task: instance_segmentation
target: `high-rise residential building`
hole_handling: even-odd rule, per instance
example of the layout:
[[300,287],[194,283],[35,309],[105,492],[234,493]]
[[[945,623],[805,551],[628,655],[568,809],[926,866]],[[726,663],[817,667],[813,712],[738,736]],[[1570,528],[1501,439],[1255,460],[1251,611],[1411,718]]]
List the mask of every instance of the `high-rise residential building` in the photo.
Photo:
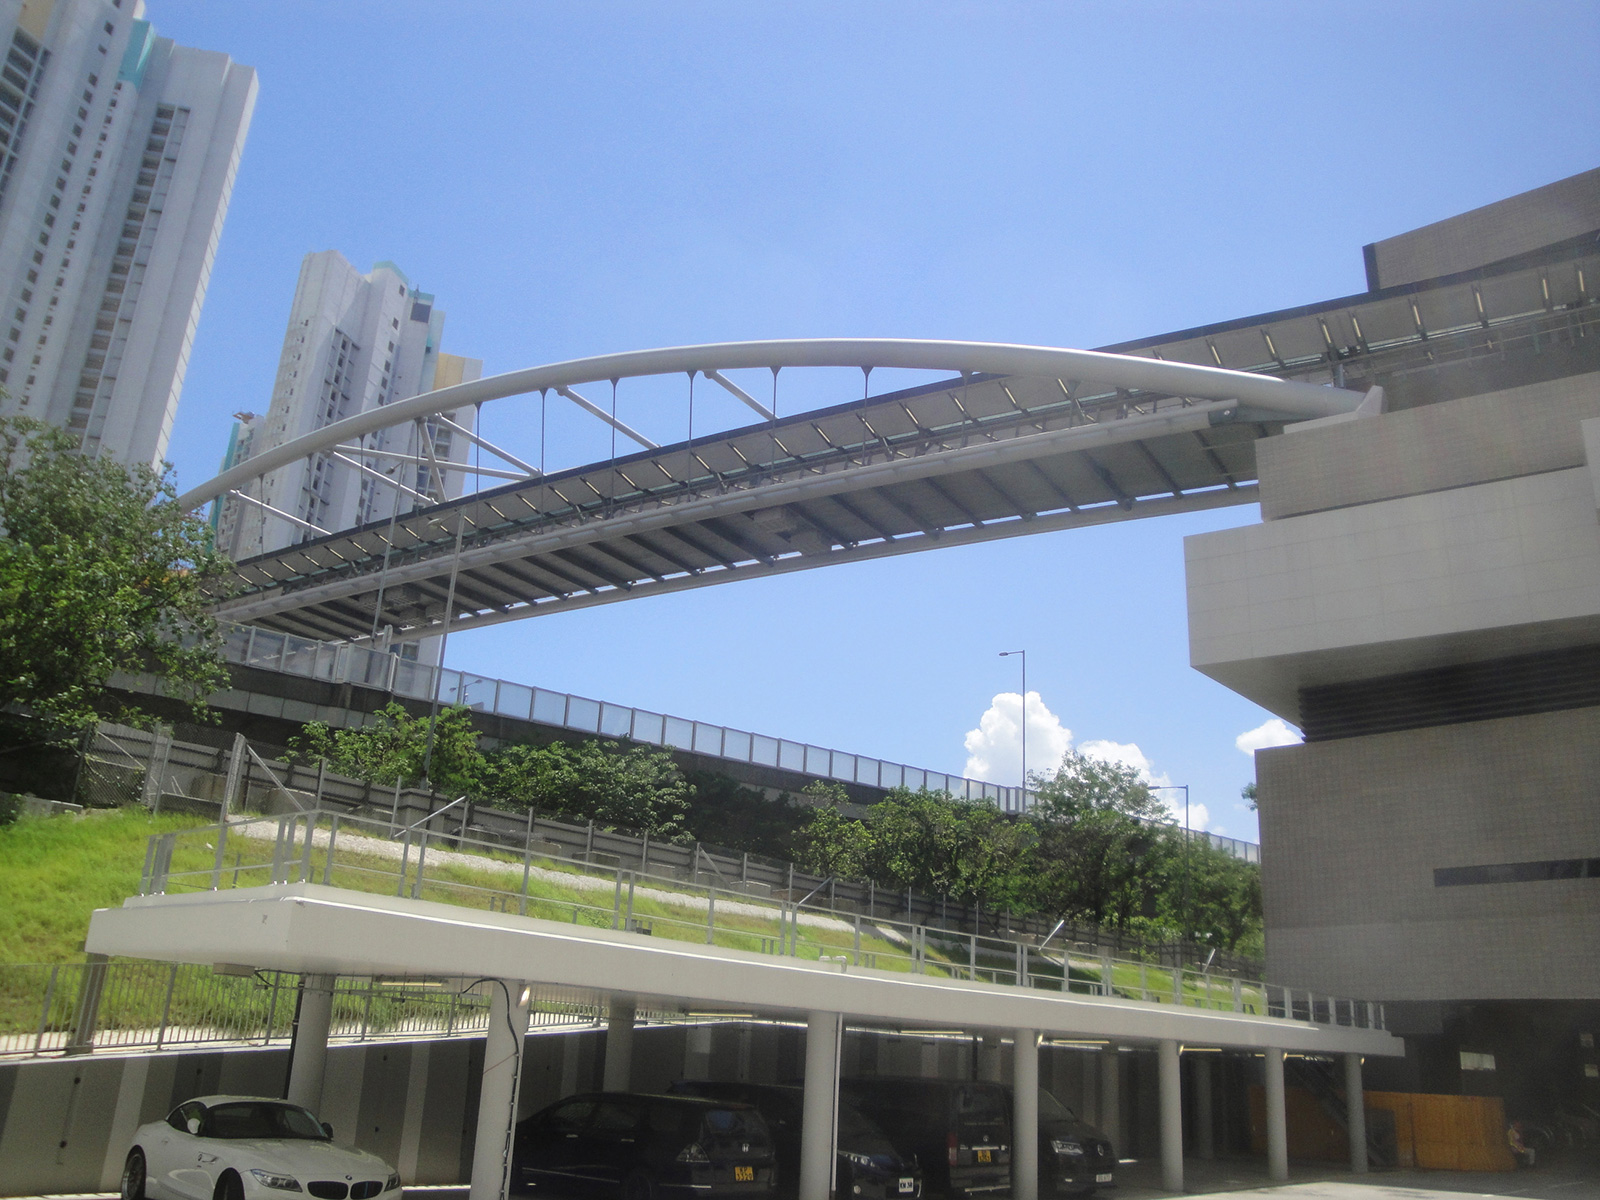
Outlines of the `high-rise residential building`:
[[[238,414],[223,468],[334,422],[412,395],[479,378],[483,363],[440,351],[445,314],[392,263],[381,262],[362,275],[337,250],[308,254],[302,264],[270,404],[266,415]],[[369,435],[358,445],[323,451],[278,470],[217,506],[218,547],[236,560],[405,512],[461,492],[475,414],[465,410]]]
[[86,452],[156,465],[165,454],[226,210],[257,93],[256,73],[221,53],[178,46],[143,19],[143,0],[0,0],[0,267],[0,412],[36,417],[77,433]]

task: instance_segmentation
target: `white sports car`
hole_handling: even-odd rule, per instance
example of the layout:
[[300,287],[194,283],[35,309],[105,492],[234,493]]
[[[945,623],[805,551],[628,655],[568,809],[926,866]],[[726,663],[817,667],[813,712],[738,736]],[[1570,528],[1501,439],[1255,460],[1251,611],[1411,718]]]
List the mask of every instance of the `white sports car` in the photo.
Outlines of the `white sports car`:
[[257,1097],[205,1096],[180,1104],[167,1118],[139,1127],[127,1156],[121,1182],[121,1200],[291,1200],[291,1195],[318,1200],[398,1200],[402,1184],[393,1168],[371,1153],[333,1144],[331,1127],[319,1123],[308,1110],[284,1101]]

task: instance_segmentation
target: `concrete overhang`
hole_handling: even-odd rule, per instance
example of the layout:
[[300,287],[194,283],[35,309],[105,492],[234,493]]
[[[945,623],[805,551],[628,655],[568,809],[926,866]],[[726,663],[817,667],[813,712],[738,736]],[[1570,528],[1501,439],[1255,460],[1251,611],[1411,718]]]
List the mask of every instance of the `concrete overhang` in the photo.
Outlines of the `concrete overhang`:
[[130,897],[121,908],[95,911],[85,948],[94,953],[197,963],[239,963],[261,969],[342,974],[504,978],[584,990],[599,998],[618,993],[783,1014],[841,1012],[850,1020],[901,1027],[1034,1029],[1044,1034],[1102,1038],[1137,1044],[1173,1039],[1186,1044],[1321,1054],[1404,1055],[1402,1040],[1382,1031],[1115,998],[1079,996],[1006,985],[935,978],[780,957],[529,918],[307,884],[287,884],[201,893]]

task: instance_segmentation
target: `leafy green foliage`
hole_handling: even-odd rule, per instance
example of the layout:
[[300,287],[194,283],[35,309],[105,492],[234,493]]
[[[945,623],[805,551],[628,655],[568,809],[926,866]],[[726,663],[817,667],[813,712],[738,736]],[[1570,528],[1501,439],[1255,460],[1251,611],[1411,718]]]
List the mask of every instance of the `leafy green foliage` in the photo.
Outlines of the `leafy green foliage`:
[[114,671],[151,672],[161,677],[169,694],[187,703],[196,720],[212,720],[205,699],[228,683],[216,624],[207,611],[206,589],[222,578],[228,563],[211,549],[206,524],[178,510],[170,478],[148,468],[80,455],[70,434],[26,418],[0,417],[0,708],[18,703],[58,730],[81,730],[109,714],[126,723],[145,723],[149,717],[134,705],[114,704],[104,689]]
[[686,839],[689,802],[695,792],[666,751],[645,745],[625,749],[617,742],[591,740],[578,743],[557,742],[544,746],[522,743],[504,747],[488,755],[480,793],[504,807],[525,811],[531,807],[544,814],[575,819],[676,840]]
[[[299,736],[291,740],[291,748],[313,761],[325,760],[336,772],[376,783],[417,785],[427,776],[439,790],[460,794],[474,794],[479,790],[484,771],[484,759],[479,751],[469,709],[452,705],[433,719],[413,716],[401,703],[392,700],[370,725],[335,730],[320,721],[307,724]],[[428,744],[431,724],[433,732],[433,744],[430,757]]]

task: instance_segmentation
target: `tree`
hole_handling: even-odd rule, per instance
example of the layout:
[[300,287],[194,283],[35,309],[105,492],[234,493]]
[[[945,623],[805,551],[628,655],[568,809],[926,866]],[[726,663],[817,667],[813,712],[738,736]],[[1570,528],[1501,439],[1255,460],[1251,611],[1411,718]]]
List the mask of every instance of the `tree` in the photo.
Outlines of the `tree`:
[[1036,805],[1057,820],[1092,810],[1110,811],[1145,820],[1163,820],[1167,818],[1166,810],[1133,767],[1088,756],[1069,750],[1055,773],[1047,779],[1035,779]]
[[[485,761],[477,746],[477,738],[468,709],[454,705],[432,719],[415,717],[401,704],[393,700],[377,713],[373,724],[336,730],[319,721],[307,724],[300,735],[290,740],[292,749],[313,760],[323,760],[341,774],[379,784],[422,784],[426,759],[431,783],[442,791],[474,795],[481,790],[486,772]],[[433,724],[434,744],[430,758],[428,749],[429,725]]]
[[649,833],[653,837],[677,840],[685,839],[688,810],[694,791],[667,751],[648,746],[623,747],[615,741],[588,740],[580,743],[557,742],[544,746],[522,743],[500,748],[488,756],[480,791],[501,806],[525,811],[532,807],[549,815],[591,820],[602,826]]
[[885,885],[947,895],[965,902],[982,899],[1000,903],[1011,898],[1017,865],[1025,845],[1020,826],[990,803],[958,801],[944,792],[916,791],[899,788],[868,810],[864,867],[869,877]]
[[17,703],[60,731],[86,728],[107,714],[133,724],[150,720],[137,705],[113,700],[105,689],[114,671],[145,672],[158,676],[167,694],[186,703],[197,720],[213,720],[205,700],[228,683],[217,626],[208,611],[209,593],[230,567],[212,548],[208,526],[177,509],[174,489],[166,473],[80,454],[72,435],[27,418],[0,417],[0,708]]
[[1241,798],[1247,801],[1249,807],[1253,812],[1258,810],[1257,782],[1252,780],[1241,788]]

